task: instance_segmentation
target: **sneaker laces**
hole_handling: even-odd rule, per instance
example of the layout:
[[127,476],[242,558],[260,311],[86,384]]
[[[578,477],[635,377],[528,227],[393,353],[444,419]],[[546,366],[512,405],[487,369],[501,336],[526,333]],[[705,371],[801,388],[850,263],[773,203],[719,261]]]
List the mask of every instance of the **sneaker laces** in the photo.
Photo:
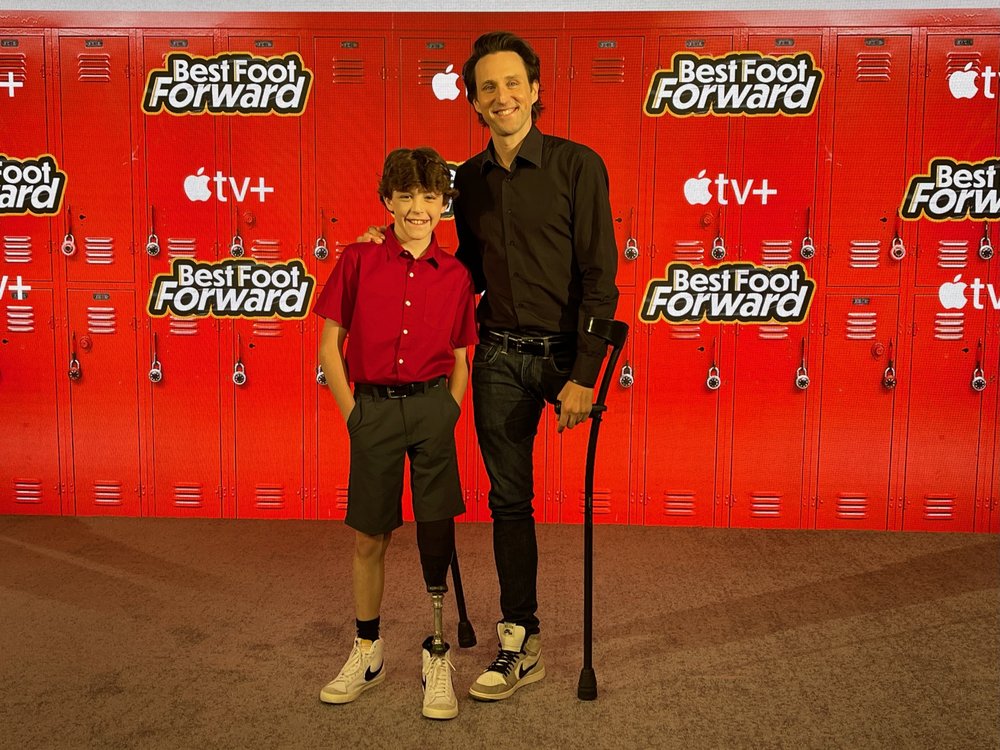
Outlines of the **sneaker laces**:
[[347,661],[338,675],[337,680],[351,681],[361,669],[364,657],[360,643],[356,642]]
[[454,667],[447,655],[432,657],[428,665],[425,685],[429,687],[433,703],[439,699],[448,700],[452,691],[450,687],[449,668],[454,671]]
[[506,677],[521,656],[521,652],[510,651],[501,649],[493,661],[485,671],[491,671],[501,673]]

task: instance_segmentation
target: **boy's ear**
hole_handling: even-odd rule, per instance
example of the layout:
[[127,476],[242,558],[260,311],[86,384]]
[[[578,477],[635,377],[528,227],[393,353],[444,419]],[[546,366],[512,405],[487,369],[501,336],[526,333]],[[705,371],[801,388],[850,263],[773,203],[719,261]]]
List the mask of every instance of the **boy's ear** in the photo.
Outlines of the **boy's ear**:
[[391,213],[394,213],[390,204],[390,199],[384,196],[382,196],[382,201],[387,210]]

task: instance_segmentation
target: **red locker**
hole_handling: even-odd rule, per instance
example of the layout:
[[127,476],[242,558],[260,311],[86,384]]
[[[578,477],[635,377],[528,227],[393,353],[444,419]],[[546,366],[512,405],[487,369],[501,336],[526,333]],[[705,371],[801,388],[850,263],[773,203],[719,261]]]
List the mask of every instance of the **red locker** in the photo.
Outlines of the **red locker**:
[[825,92],[834,87],[835,109],[830,225],[828,282],[832,287],[863,284],[867,287],[898,286],[900,279],[900,267],[907,251],[908,235],[896,214],[907,184],[906,163],[909,96],[911,38],[907,35],[842,33],[837,38],[836,81],[826,81]]
[[[332,266],[344,246],[351,243],[370,225],[384,226],[390,216],[378,200],[377,189],[386,153],[386,81],[385,38],[351,36],[347,37],[320,37],[315,39],[315,74],[311,105],[315,114],[315,190],[317,215],[305,221],[312,249],[311,272],[317,275],[317,283],[324,284]],[[345,113],[350,113],[350,121],[357,126],[345,128]]]
[[68,281],[133,281],[134,275],[132,160],[131,121],[138,108],[131,102],[129,37],[106,35],[76,36],[59,36],[60,71],[62,167],[69,177],[64,197],[62,229],[71,241],[61,243]]
[[[993,77],[987,82],[981,77],[984,72],[1000,71],[1000,36],[967,34],[928,35],[923,122],[923,142],[919,169],[924,172],[933,158],[949,157],[959,161],[976,162],[996,154],[996,136],[998,124],[998,80]],[[987,278],[990,252],[981,248],[984,243],[992,250],[992,243],[987,239],[985,222],[965,221],[933,221],[921,218],[917,224],[918,253],[916,267],[917,286],[938,286],[959,276]],[[979,74],[968,89],[962,81],[969,69]],[[993,99],[986,96],[988,86],[992,86]]]
[[643,96],[646,83],[643,79],[643,37],[608,35],[572,38],[569,95],[569,138],[592,147],[603,159],[609,174],[612,211],[615,223],[615,237],[620,252],[617,282],[620,287],[636,287],[639,266],[646,266],[638,258],[648,254],[649,238],[644,238],[640,250],[638,205],[639,195],[639,168],[642,163],[640,144],[641,109],[636,104]]
[[0,332],[0,394],[0,424],[5,425],[0,437],[0,513],[60,514],[59,469],[59,447],[58,443],[53,296],[52,289],[33,288],[14,299],[10,292],[0,293],[0,314],[2,321]]
[[[316,318],[316,336],[311,340],[307,360],[313,362],[313,370],[317,376],[314,380],[317,393],[317,419],[316,423],[318,472],[318,518],[325,519],[343,520],[346,514],[350,461],[350,445],[344,419],[328,386],[320,380],[320,371],[317,353],[324,320]],[[314,291],[317,298],[322,292],[322,287]],[[330,262],[336,262],[332,257]]]
[[68,473],[73,478],[70,489],[75,497],[75,512],[80,515],[139,516],[139,440],[134,293],[130,290],[89,289],[68,291],[70,339],[67,343],[70,351],[69,371],[78,373],[80,377],[71,380],[70,396],[73,453]]
[[[43,36],[0,34],[0,103],[0,131],[4,134],[0,154],[21,160],[40,156],[51,152],[47,137],[48,119],[44,70],[46,47]],[[52,280],[51,242],[51,218],[30,215],[1,215],[0,220],[0,239],[3,251],[0,257],[0,275],[20,275],[25,281]]]
[[[906,451],[903,529],[930,531],[973,531],[983,409],[983,392],[973,388],[973,380],[985,363],[985,312],[968,305],[962,310],[943,310],[936,294],[915,296],[910,383],[910,396]],[[987,381],[983,370],[981,385],[985,389]]]
[[828,296],[823,351],[823,380],[820,401],[820,423],[817,528],[887,529],[890,506],[890,462],[892,443],[894,388],[888,386],[901,377],[898,368],[900,347],[897,335],[898,298],[894,295],[860,295],[832,294]]

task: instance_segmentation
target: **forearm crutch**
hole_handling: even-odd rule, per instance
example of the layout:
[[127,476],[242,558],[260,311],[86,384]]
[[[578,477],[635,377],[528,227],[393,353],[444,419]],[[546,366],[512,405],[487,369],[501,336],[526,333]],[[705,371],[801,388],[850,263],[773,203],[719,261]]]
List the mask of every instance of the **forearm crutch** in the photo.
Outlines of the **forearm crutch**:
[[468,617],[457,554],[457,550],[453,555],[451,562],[451,568],[453,587],[459,615],[458,632],[459,647],[466,648],[475,646],[477,642],[475,631]]

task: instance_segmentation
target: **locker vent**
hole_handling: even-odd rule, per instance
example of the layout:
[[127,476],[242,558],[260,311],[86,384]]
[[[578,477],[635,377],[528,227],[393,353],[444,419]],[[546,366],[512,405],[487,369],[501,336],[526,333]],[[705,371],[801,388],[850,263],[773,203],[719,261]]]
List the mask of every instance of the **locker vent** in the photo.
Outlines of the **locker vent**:
[[348,488],[345,484],[340,486],[336,487],[335,494],[335,506],[338,511],[346,512],[348,495]]
[[78,55],[78,77],[81,82],[110,82],[111,78],[111,66],[110,55],[106,54],[82,53]]
[[946,77],[950,76],[954,72],[963,70],[967,64],[972,63],[970,70],[974,70],[978,72],[982,72],[981,53],[977,51],[966,51],[964,52],[949,52],[947,56]]
[[676,260],[686,262],[692,264],[702,264],[705,257],[705,247],[703,242],[698,239],[693,241],[676,241],[674,247],[674,253]]
[[196,240],[193,238],[168,238],[167,243],[167,256],[168,260],[175,258],[195,258],[196,254]]
[[933,494],[924,496],[924,519],[931,521],[945,521],[954,520],[955,504],[955,495]]
[[750,513],[752,518],[778,518],[781,514],[781,494],[767,493],[752,493],[750,501]]
[[253,335],[262,337],[275,338],[280,338],[284,334],[281,320],[265,319],[254,319],[252,327]]
[[361,84],[365,82],[364,60],[360,59],[334,59],[332,62],[332,82],[335,84]]
[[169,315],[169,334],[177,336],[196,336],[198,333],[199,323],[199,319],[179,319]]
[[32,262],[32,245],[30,236],[5,236],[3,237],[4,261],[11,264],[26,264]]
[[284,495],[283,488],[279,485],[258,485],[256,488],[256,506],[261,509],[268,510],[278,510],[284,508]]
[[277,262],[281,260],[281,244],[280,240],[274,239],[254,239],[251,249],[251,256],[256,260],[267,262]]
[[938,267],[948,269],[961,269],[966,267],[968,263],[969,247],[968,241],[958,240],[941,240],[939,244],[938,255]]
[[889,81],[891,77],[892,58],[889,52],[862,52],[857,54],[856,65],[856,78],[858,82],[874,82]]
[[199,508],[203,506],[203,489],[201,485],[197,484],[177,484],[174,488],[174,493],[173,504],[178,507],[187,508]]
[[7,328],[9,333],[33,333],[35,330],[35,325],[33,307],[26,305],[14,305],[12,304],[7,307]]
[[42,500],[42,482],[37,480],[14,479],[14,501],[18,504],[27,504],[34,505],[41,504]]
[[26,82],[26,56],[22,53],[6,53],[0,55],[0,75],[4,80],[8,80],[9,74],[13,74],[14,81]]
[[[595,515],[600,514],[609,515],[611,512],[611,491],[606,489],[602,490],[595,488],[593,502],[593,511]],[[585,491],[581,489],[578,501],[578,511],[582,517],[585,511]]]
[[625,58],[595,58],[592,60],[591,75],[592,81],[596,83],[625,83]]
[[670,324],[670,335],[672,339],[681,340],[699,340],[701,337],[701,328],[700,324]]
[[93,265],[112,265],[114,258],[113,244],[114,239],[111,237],[86,237],[84,246],[86,263]]
[[852,240],[850,251],[850,267],[855,268],[878,268],[879,264],[880,247],[881,243],[877,240],[873,241]]
[[938,340],[953,341],[961,341],[964,337],[964,312],[958,311],[953,311],[949,312],[938,312],[935,317],[934,338]]
[[664,517],[689,517],[695,515],[695,497],[694,493],[678,493],[664,492],[663,513]]
[[769,241],[765,240],[762,244],[762,261],[764,265],[776,265],[790,263],[792,259],[792,244],[791,240],[777,241]]
[[762,325],[758,326],[758,334],[760,339],[767,340],[783,340],[788,338],[789,327],[785,325],[778,325],[772,324],[770,325]]
[[96,505],[108,506],[121,505],[123,502],[123,492],[120,482],[94,482],[94,501]]
[[417,81],[418,85],[430,86],[434,76],[445,71],[448,66],[452,64],[449,60],[426,60],[422,59],[418,60],[417,71]]
[[868,340],[875,339],[877,332],[877,314],[873,312],[857,313],[848,313],[846,323],[846,337],[850,340]]
[[868,500],[867,495],[854,493],[843,493],[837,496],[837,509],[836,514],[839,519],[846,520],[861,520],[867,518],[868,506]]
[[116,310],[112,307],[88,307],[87,320],[88,318],[88,332],[92,334],[114,334],[116,331]]

